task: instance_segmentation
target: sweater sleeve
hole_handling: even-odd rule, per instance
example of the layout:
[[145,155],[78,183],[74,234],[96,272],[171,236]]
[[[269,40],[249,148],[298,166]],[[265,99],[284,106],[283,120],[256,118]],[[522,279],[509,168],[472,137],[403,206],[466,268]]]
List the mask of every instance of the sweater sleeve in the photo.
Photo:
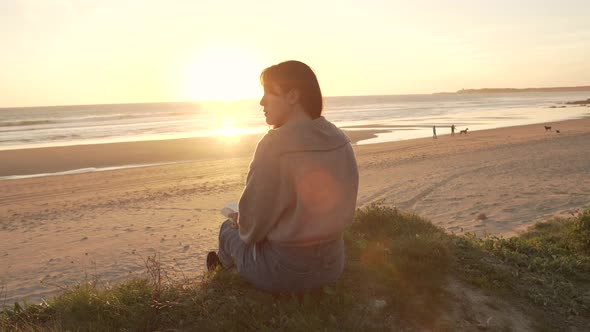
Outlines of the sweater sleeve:
[[238,223],[240,236],[243,241],[249,244],[253,244],[263,240],[278,221],[283,211],[286,204],[280,201],[280,172],[279,155],[272,152],[271,136],[270,132],[259,142],[250,167],[245,188],[240,198],[238,207],[239,211]]

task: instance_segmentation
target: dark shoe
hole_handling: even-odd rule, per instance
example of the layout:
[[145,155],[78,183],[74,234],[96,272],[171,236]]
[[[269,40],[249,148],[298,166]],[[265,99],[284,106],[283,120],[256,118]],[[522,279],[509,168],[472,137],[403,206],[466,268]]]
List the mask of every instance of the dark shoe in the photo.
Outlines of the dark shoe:
[[206,260],[207,269],[208,271],[212,271],[216,269],[217,267],[221,265],[221,263],[218,256],[216,252],[212,251],[208,253]]

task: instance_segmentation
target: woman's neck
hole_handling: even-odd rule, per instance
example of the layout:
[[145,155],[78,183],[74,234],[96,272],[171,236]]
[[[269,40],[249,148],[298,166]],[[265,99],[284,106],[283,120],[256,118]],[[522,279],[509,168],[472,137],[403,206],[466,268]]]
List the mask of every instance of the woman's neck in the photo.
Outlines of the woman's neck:
[[312,119],[310,115],[299,105],[296,105],[293,110],[290,117],[289,117],[287,121],[280,126],[273,126],[273,129],[276,129],[288,123],[297,122],[306,120],[310,120]]

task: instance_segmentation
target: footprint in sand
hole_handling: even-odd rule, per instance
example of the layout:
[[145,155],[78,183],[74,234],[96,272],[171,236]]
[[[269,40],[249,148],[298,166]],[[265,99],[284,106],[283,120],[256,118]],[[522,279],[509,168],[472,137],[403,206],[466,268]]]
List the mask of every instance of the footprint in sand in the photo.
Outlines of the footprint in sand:
[[476,218],[478,220],[483,221],[487,219],[488,219],[488,215],[487,217],[485,213],[479,213]]

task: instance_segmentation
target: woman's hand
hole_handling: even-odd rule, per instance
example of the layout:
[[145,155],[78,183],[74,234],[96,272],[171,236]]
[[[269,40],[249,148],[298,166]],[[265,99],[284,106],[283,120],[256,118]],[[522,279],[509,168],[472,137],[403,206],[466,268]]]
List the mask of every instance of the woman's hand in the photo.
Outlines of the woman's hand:
[[238,212],[234,212],[234,213],[229,214],[229,216],[228,216],[232,223],[232,227],[237,229],[238,227],[239,229],[238,218],[239,214]]

